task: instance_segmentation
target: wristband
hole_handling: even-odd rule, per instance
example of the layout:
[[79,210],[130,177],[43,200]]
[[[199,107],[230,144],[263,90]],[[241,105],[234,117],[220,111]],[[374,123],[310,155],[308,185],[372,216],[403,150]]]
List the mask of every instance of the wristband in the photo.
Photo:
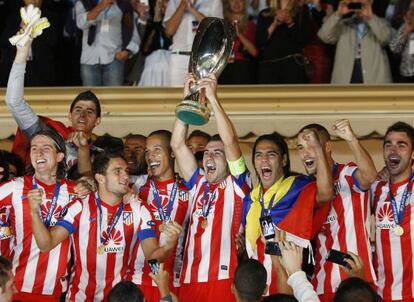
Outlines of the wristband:
[[169,294],[165,296],[161,298],[160,297],[160,302],[162,301],[166,301],[171,302],[173,301],[171,294]]
[[236,176],[240,175],[246,171],[246,166],[245,161],[243,155],[237,160],[233,161],[227,161],[230,170],[230,174],[234,176]]

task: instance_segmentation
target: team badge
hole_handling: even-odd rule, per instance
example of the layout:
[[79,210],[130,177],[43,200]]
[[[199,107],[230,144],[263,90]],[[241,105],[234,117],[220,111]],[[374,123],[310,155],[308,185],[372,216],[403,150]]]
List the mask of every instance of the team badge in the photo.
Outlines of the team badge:
[[124,211],[123,214],[123,223],[128,226],[132,224],[133,222],[133,212],[131,211]]

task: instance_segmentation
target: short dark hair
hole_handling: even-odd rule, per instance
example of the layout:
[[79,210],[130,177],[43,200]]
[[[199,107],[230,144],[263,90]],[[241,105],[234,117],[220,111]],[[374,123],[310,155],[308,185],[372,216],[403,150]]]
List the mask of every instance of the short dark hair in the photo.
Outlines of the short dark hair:
[[[66,143],[62,136],[56,131],[54,129],[50,128],[48,129],[43,129],[36,132],[30,139],[30,145],[34,138],[38,136],[45,136],[52,140],[53,144],[55,147],[58,153],[63,153],[66,157]],[[66,171],[66,167],[65,158],[60,162],[58,163],[57,170],[57,178],[59,179],[65,177]],[[31,172],[35,172],[33,171],[28,171]]]
[[125,161],[126,163],[126,161],[122,154],[118,153],[100,152],[95,158],[92,164],[93,175],[98,174],[106,175],[106,171],[109,165],[110,160],[112,159],[119,158]]
[[2,256],[0,256],[0,287],[4,293],[5,289],[6,283],[10,280],[12,271],[12,265],[11,261],[6,258]]
[[280,294],[273,294],[263,298],[262,302],[295,302],[299,301],[292,295],[286,294],[282,294],[278,293]]
[[369,283],[360,278],[356,277],[351,277],[342,281],[336,291],[333,302],[350,302],[348,301],[357,302],[377,302],[377,296],[375,292]]
[[248,259],[240,263],[236,269],[234,277],[234,287],[237,292],[238,296],[242,299],[246,301],[260,301],[263,295],[266,288],[267,274],[266,270],[263,265],[258,261],[254,259]]
[[108,134],[104,134],[104,135],[98,137],[93,144],[95,146],[104,150],[104,152],[113,153],[118,153],[122,154],[124,150],[124,144],[121,138],[115,137]]
[[157,130],[150,133],[147,137],[148,138],[152,136],[160,136],[164,141],[165,139],[166,145],[170,153],[172,152],[172,149],[170,144],[171,142],[172,134],[171,132],[167,130],[161,129],[162,130]]
[[203,131],[199,130],[196,130],[192,131],[188,137],[188,139],[191,139],[193,137],[202,137],[207,139],[208,140],[209,140],[211,136],[207,133]]
[[298,133],[300,133],[307,129],[313,129],[317,132],[318,136],[322,137],[323,139],[327,141],[330,140],[330,135],[328,131],[325,127],[321,125],[316,123],[311,123],[313,124],[309,124],[303,127],[302,127]]
[[406,133],[409,138],[411,142],[412,148],[414,148],[414,128],[410,125],[407,123],[400,121],[398,122],[397,122],[388,127],[384,136],[384,138],[391,132],[401,132]]
[[3,155],[4,161],[8,163],[9,164],[16,166],[17,176],[22,176],[24,173],[24,164],[22,159],[16,154],[11,152],[5,151],[3,151]]
[[208,143],[210,142],[217,141],[222,142],[222,140],[219,134],[215,134],[211,136],[210,135],[210,139],[209,137]]
[[139,134],[133,134],[131,133],[124,137],[126,139],[124,140],[133,139],[144,139],[145,141],[146,137],[146,136]]
[[71,113],[73,109],[77,102],[82,101],[90,101],[94,103],[96,108],[96,113],[97,117],[100,117],[101,115],[101,107],[100,102],[96,95],[90,90],[89,90],[79,93],[77,96],[72,102],[70,107],[70,111]]
[[144,297],[142,292],[138,286],[132,282],[130,281],[121,281],[115,285],[109,293],[107,299],[108,302],[142,302],[144,301]]
[[286,160],[286,164],[283,168],[283,173],[285,177],[290,176],[291,174],[291,170],[289,153],[288,146],[283,136],[276,132],[272,132],[274,133],[263,135],[257,138],[253,146],[252,155],[252,159],[253,167],[255,167],[255,163],[254,159],[256,151],[257,145],[262,141],[268,141],[272,142],[279,147],[282,157],[286,155],[287,162]]

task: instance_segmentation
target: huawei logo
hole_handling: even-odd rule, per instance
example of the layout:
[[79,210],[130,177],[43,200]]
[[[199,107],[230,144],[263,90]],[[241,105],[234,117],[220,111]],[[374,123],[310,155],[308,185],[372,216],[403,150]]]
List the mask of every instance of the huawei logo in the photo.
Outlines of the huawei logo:
[[[167,209],[169,196],[161,195],[160,193],[161,204],[164,211],[164,213]],[[154,198],[150,204],[149,207],[151,212],[154,213],[158,213],[157,203]]]
[[[45,204],[41,204],[41,213],[43,218],[46,218],[48,213],[48,209],[50,208],[51,204],[51,200],[48,200]],[[52,217],[56,219],[59,219],[60,212],[62,211],[62,206],[60,205],[58,205],[55,209]]]
[[390,203],[384,203],[384,207],[380,208],[377,214],[377,218],[379,221],[380,222],[384,222],[384,223],[388,222],[390,223],[394,221],[394,216],[392,211],[392,207]]
[[[118,230],[113,230],[111,235],[109,235],[108,239],[108,243],[111,242],[115,245],[120,245],[122,242],[123,238],[120,231]],[[107,238],[107,233],[108,232],[104,231],[102,233],[102,238]]]

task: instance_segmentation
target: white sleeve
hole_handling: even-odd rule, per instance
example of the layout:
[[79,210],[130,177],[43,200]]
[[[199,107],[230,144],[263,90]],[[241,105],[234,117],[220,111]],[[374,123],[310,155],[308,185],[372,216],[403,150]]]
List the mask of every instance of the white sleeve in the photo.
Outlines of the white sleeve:
[[305,272],[301,271],[299,271],[294,273],[288,278],[287,282],[289,286],[293,289],[294,297],[300,302],[318,302],[320,301],[318,297],[318,296],[314,290],[312,284],[307,280]]

